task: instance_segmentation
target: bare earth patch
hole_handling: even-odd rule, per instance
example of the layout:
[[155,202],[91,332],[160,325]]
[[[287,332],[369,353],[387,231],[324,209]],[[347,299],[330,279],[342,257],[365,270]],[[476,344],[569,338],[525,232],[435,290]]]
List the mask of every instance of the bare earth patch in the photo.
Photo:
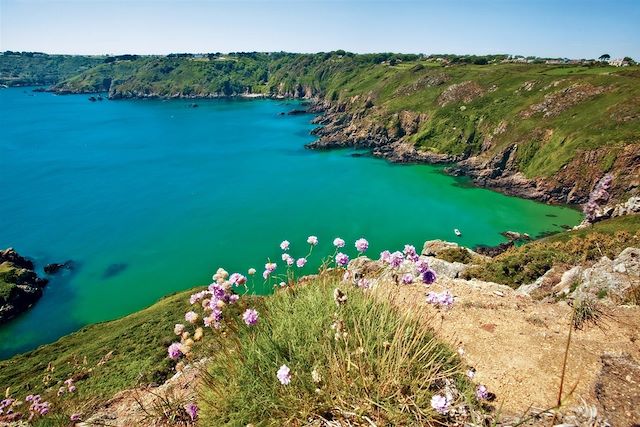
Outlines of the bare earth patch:
[[[517,293],[506,286],[482,282],[442,278],[429,289],[437,292],[449,288],[456,298],[454,308],[448,311],[441,311],[426,303],[424,286],[388,286],[397,291],[396,296],[390,296],[397,304],[410,310],[427,310],[431,316],[431,325],[437,336],[452,345],[463,350],[463,360],[478,371],[475,379],[497,395],[496,407],[505,415],[521,415],[530,408],[546,409],[555,406],[572,308],[565,303],[542,303]],[[586,403],[596,407],[618,426],[631,425],[639,420],[638,409],[637,397],[640,393],[640,378],[637,374],[637,362],[640,358],[640,308],[628,306],[606,307],[608,315],[599,326],[573,332],[565,381],[565,393],[576,387],[572,395],[566,398],[568,406]],[[634,370],[607,368],[617,358],[630,361],[628,366],[635,366]],[[629,374],[634,380],[621,383],[616,378]],[[613,397],[620,395],[628,396],[624,399]]]

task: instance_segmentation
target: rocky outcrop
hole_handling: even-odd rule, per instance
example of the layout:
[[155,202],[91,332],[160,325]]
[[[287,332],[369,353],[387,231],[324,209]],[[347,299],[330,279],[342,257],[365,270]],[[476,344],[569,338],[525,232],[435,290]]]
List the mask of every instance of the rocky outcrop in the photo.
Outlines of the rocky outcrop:
[[29,308],[42,296],[43,288],[48,281],[37,276],[33,269],[34,267],[31,261],[21,256],[14,249],[10,248],[0,252],[0,324],[8,321]]

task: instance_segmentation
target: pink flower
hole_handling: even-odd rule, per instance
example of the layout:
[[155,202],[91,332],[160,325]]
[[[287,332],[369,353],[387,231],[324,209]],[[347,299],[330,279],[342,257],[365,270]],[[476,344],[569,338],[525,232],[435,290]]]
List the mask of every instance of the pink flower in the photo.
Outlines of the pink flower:
[[336,264],[340,266],[346,266],[349,262],[349,256],[343,253],[338,253],[335,258]]
[[168,353],[170,358],[174,360],[176,360],[183,355],[180,343],[174,342],[168,348]]
[[333,245],[337,248],[341,248],[345,246],[345,242],[343,239],[339,238],[335,238],[333,242]]
[[248,274],[252,276],[252,275],[256,274],[256,270],[255,268],[251,268],[248,270]]
[[444,415],[448,412],[449,408],[450,402],[448,398],[439,394],[437,394],[432,397],[431,402],[431,407],[437,412]]
[[229,279],[230,284],[238,286],[246,284],[247,278],[241,274],[237,273],[232,273]]
[[184,406],[185,410],[191,419],[191,421],[195,421],[198,417],[198,413],[199,409],[195,403],[189,403]]
[[75,421],[73,422],[80,421],[81,421],[81,414],[77,413],[75,413],[70,416],[70,421]]
[[402,278],[402,283],[405,284],[409,284],[413,283],[414,279],[413,275],[410,273],[406,273]]
[[290,243],[289,241],[285,240],[281,242],[280,246],[281,250],[286,251],[289,249]]
[[307,239],[307,243],[313,246],[317,245],[318,243],[318,238],[315,236],[309,236]]
[[487,389],[487,387],[481,384],[477,386],[476,391],[476,398],[479,400],[487,400],[489,396],[489,393]]
[[355,242],[355,246],[358,251],[358,252],[363,253],[368,249],[369,245],[368,241],[362,237]]
[[192,324],[196,322],[198,318],[198,314],[193,311],[190,311],[185,314],[185,320],[190,323]]
[[287,385],[289,384],[291,380],[291,376],[290,369],[286,365],[282,365],[277,372],[276,376],[282,385]]
[[304,267],[307,262],[308,261],[304,258],[299,258],[296,262],[297,267],[300,268]]
[[243,314],[243,319],[245,323],[249,326],[253,326],[257,324],[259,317],[259,315],[257,311],[253,309],[246,309],[244,313]]

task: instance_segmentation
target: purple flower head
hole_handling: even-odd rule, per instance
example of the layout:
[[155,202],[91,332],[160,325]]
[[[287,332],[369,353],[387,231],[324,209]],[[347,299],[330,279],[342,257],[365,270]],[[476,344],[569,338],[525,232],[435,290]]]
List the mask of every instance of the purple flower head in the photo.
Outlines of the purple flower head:
[[347,265],[349,262],[349,256],[343,253],[338,253],[335,258],[336,264],[343,267]]
[[396,268],[400,267],[400,266],[404,260],[404,256],[401,251],[396,251],[390,254],[389,263],[390,264],[392,268]]
[[288,250],[290,246],[290,242],[286,240],[285,240],[281,242],[280,246],[281,250],[286,251]]
[[271,273],[276,270],[278,264],[269,262],[265,264],[265,270],[270,272]]
[[68,387],[69,394],[70,393],[74,393],[76,390],[76,386],[74,385],[72,385]]
[[450,308],[454,304],[455,300],[452,294],[447,290],[440,293],[433,292],[429,292],[426,297],[427,302],[434,305],[438,307],[446,308]]
[[291,374],[290,369],[286,365],[282,365],[277,372],[276,376],[282,385],[287,385],[290,383],[291,379]]
[[487,400],[489,396],[489,393],[485,385],[480,384],[476,387],[476,391],[475,394],[477,399],[480,400]]
[[403,252],[407,259],[413,262],[416,262],[419,258],[419,257],[414,246],[412,245],[405,245],[404,248]]
[[407,273],[403,275],[402,279],[402,283],[407,285],[413,283],[414,279],[413,275],[411,273]]
[[363,238],[361,238],[357,240],[356,239],[355,246],[358,252],[363,253],[367,250],[369,246],[369,242],[365,239]]
[[193,421],[197,420],[199,408],[196,404],[191,402],[185,405],[185,410],[191,419],[191,421]]
[[341,248],[345,246],[345,242],[343,239],[339,238],[335,238],[333,242],[333,245],[337,248]]
[[176,360],[183,355],[180,343],[174,342],[168,348],[168,352],[169,356],[172,360]]
[[363,278],[358,279],[357,284],[358,287],[362,289],[369,289],[371,286],[371,282],[367,279],[363,277]]
[[259,317],[259,315],[257,311],[253,309],[246,309],[242,316],[245,323],[249,326],[253,326],[257,324]]
[[318,243],[318,238],[315,236],[309,236],[307,239],[307,243],[313,246],[316,246]]
[[81,421],[81,414],[77,413],[75,413],[70,416],[70,421],[77,422],[77,421]]
[[288,266],[292,266],[295,262],[295,260],[292,256],[288,256],[285,261]]
[[427,261],[419,259],[415,263],[416,269],[418,273],[422,274],[426,271],[429,270],[429,265]]
[[421,274],[421,278],[423,282],[427,285],[433,284],[436,280],[436,275],[435,271],[430,268],[428,268]]
[[229,296],[229,303],[231,304],[235,303],[239,300],[240,296],[236,294],[233,294]]
[[263,273],[263,278],[266,280],[269,276],[271,272],[267,270],[266,269]]
[[297,267],[299,268],[303,268],[307,262],[306,258],[299,258],[296,262]]
[[217,283],[212,283],[214,284],[210,284],[208,288],[210,292],[213,297],[213,299],[223,299],[225,295],[225,290],[223,286]]
[[388,250],[384,250],[384,251],[380,253],[380,260],[384,262],[389,263],[390,261],[391,254]]
[[439,394],[435,394],[437,395],[432,396],[431,402],[431,406],[434,410],[440,414],[444,415],[449,411],[450,401],[444,396]]
[[190,304],[192,305],[199,301],[203,299],[206,294],[206,291],[202,291],[200,292],[199,292],[190,296]]

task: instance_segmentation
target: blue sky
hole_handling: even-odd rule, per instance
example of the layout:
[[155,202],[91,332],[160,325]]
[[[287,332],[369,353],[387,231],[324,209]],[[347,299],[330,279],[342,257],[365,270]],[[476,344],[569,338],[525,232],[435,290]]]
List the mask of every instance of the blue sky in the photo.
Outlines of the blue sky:
[[507,53],[555,57],[592,58],[608,52],[613,57],[630,56],[640,60],[640,0],[459,0],[455,1],[311,0],[284,1],[248,0],[221,1],[117,0],[0,0],[0,50],[41,51],[52,53],[96,54],[196,52],[269,51],[315,52],[342,49],[357,52],[470,53],[474,54]]

